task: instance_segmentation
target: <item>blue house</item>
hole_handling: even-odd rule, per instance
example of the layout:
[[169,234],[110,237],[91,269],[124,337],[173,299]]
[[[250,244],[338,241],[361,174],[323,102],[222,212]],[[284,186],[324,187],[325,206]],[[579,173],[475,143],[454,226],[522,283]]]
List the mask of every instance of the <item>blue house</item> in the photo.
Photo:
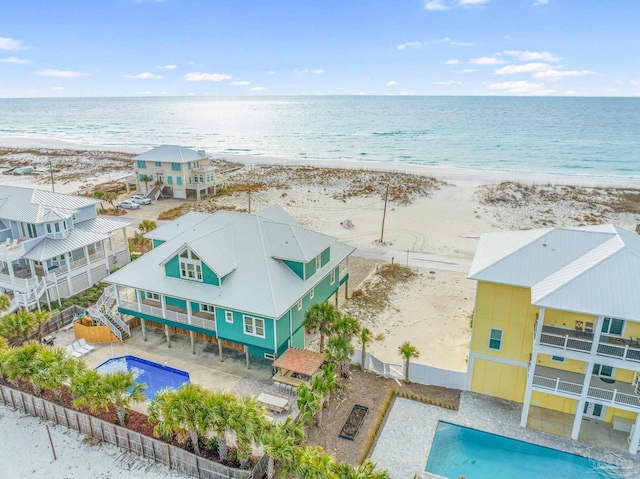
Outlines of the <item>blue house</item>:
[[355,248],[338,242],[332,237],[303,228],[279,206],[275,205],[255,214],[221,211],[211,214],[191,212],[147,234],[153,243],[153,250],[104,279],[114,285],[118,312],[140,318],[145,339],[147,325],[164,328],[168,340],[171,332],[190,336],[193,352],[196,336],[217,343],[222,357],[222,346],[245,351],[249,355],[274,359],[289,347],[305,348],[303,325],[304,313],[312,304],[327,301],[348,278],[348,258]]

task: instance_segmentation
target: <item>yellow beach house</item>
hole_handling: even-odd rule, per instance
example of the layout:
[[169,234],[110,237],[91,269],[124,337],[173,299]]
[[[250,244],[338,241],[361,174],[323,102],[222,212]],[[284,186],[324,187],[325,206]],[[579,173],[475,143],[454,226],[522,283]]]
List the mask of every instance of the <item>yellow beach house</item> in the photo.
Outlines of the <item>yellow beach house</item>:
[[583,418],[596,418],[613,424],[613,428],[629,431],[629,452],[637,454],[640,433],[640,236],[612,225],[594,227],[554,228],[487,234],[481,237],[468,277],[477,281],[476,301],[473,319],[468,384],[471,391],[523,403],[521,425],[526,428],[530,405],[575,415],[571,437],[577,440]]

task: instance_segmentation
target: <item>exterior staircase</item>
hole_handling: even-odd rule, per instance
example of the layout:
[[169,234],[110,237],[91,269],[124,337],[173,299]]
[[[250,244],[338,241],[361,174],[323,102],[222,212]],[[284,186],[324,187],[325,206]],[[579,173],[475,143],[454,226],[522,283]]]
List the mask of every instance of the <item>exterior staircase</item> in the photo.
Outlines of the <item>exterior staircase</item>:
[[122,342],[127,341],[131,336],[130,328],[125,322],[121,320],[117,313],[113,309],[115,302],[115,287],[110,284],[105,290],[94,306],[88,308],[88,312],[91,317],[99,321],[104,325],[109,327],[110,331]]

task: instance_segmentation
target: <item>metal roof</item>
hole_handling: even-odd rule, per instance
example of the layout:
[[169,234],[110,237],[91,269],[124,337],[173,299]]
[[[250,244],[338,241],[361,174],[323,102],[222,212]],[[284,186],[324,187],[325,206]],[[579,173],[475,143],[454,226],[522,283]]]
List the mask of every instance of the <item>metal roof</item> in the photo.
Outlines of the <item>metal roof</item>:
[[45,238],[36,244],[33,248],[23,255],[23,258],[39,261],[43,261],[94,243],[108,239],[110,235],[88,231],[80,229],[73,229],[69,231],[69,237],[62,239]]
[[193,227],[209,218],[211,215],[207,213],[195,212],[189,212],[184,215],[147,233],[143,236],[146,238],[167,241],[188,229]]
[[[599,315],[640,322],[640,297],[638,290],[640,283],[640,236],[612,225],[605,225],[598,227],[551,229],[534,239],[530,236],[526,236],[530,241],[469,276],[472,279],[526,287],[531,287],[531,300],[533,305],[594,315]],[[501,234],[482,236],[477,254],[483,255],[478,264],[482,263],[491,254],[486,251],[492,247],[489,236],[496,238]],[[510,237],[522,234],[522,240],[528,232],[504,233]]]
[[36,224],[51,221],[56,221],[69,218],[79,209],[99,203],[99,201],[92,198],[58,193],[35,189],[0,185],[0,218],[10,220]]
[[110,233],[117,230],[131,225],[131,223],[125,220],[102,217],[97,217],[73,224],[75,229],[81,229],[99,233]]
[[188,148],[176,145],[162,145],[146,152],[133,158],[134,161],[146,161],[178,163],[184,163],[206,159],[209,157],[204,154],[202,154],[198,151]]
[[[273,257],[271,239],[266,229],[275,223],[259,214],[247,214],[224,211],[219,211],[197,222],[180,218],[172,223],[181,223],[182,227],[173,226],[164,230],[174,232],[174,237],[108,277],[104,281],[120,285],[159,293],[274,318],[279,318],[355,249],[332,238],[330,245],[331,259],[310,279],[303,281],[281,261]],[[233,268],[222,286],[217,286],[178,278],[166,277],[163,263],[175,255],[185,245],[191,245],[207,264],[218,273]],[[317,242],[324,244],[326,235],[306,230],[309,236],[318,235],[323,238]],[[278,212],[271,210],[270,215],[289,216],[277,205]],[[231,257],[231,251],[235,251],[235,258]],[[295,222],[289,217],[291,223]]]

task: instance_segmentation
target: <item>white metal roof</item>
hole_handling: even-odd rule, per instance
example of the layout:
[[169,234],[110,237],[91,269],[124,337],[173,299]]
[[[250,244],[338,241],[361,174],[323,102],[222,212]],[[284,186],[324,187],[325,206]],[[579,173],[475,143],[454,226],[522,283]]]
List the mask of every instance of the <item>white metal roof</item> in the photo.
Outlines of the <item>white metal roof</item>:
[[189,212],[184,215],[145,234],[145,238],[167,241],[187,230],[208,219],[211,215],[207,213],[195,212]]
[[133,158],[134,161],[147,161],[160,162],[183,163],[202,160],[209,158],[204,154],[202,154],[198,151],[188,148],[176,145],[162,145],[146,152]]
[[[107,282],[229,308],[275,318],[281,316],[334,268],[354,251],[353,247],[338,242],[333,238],[330,244],[331,260],[318,271],[310,280],[304,281],[272,254],[272,240],[266,230],[275,223],[259,214],[245,214],[223,211],[219,211],[197,222],[192,218],[185,222],[183,216],[173,223],[182,222],[182,227],[165,228],[165,232],[173,231],[175,236],[135,261],[106,278]],[[162,264],[178,252],[185,245],[192,246],[207,264],[218,273],[233,268],[222,286],[217,286],[166,276]],[[277,205],[267,214],[271,217],[288,215]],[[319,235],[323,239],[317,243],[325,243],[326,235],[305,230],[310,235]],[[235,252],[235,258],[227,257],[232,247]],[[295,222],[289,216],[289,223]]]
[[99,201],[92,198],[51,192],[37,189],[0,185],[0,218],[16,221],[35,224],[44,222],[70,218],[78,209],[97,204]]
[[80,229],[73,229],[69,231],[69,237],[62,239],[57,239],[45,238],[36,244],[33,248],[23,255],[23,258],[39,261],[43,261],[77,249],[109,238],[109,235],[105,234],[88,231]]
[[81,229],[99,233],[110,233],[124,227],[130,226],[130,222],[125,220],[102,217],[97,217],[73,224],[75,229]]
[[[636,321],[640,320],[640,236],[611,225],[596,227],[538,230],[545,232],[541,235],[532,235],[528,232],[516,232],[504,233],[506,238],[521,235],[519,248],[500,257],[489,251],[494,243],[500,247],[501,241],[491,241],[502,234],[484,235],[481,239],[476,256],[481,256],[477,263],[475,257],[473,265],[484,264],[484,269],[472,268],[471,279],[531,288],[531,300],[534,305],[595,315],[601,315]],[[494,256],[493,263],[488,264],[487,257]]]

